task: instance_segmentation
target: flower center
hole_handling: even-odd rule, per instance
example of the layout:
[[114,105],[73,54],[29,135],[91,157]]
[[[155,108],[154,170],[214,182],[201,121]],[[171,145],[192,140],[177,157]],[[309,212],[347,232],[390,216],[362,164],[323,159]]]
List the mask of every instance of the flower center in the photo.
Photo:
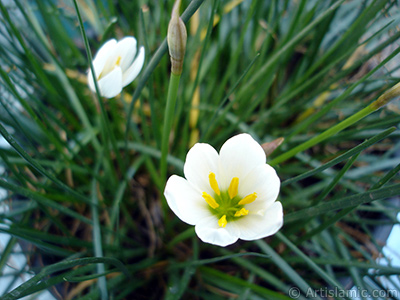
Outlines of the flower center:
[[209,182],[211,187],[214,193],[213,197],[205,192],[203,192],[202,196],[209,205],[212,213],[217,216],[218,220],[218,225],[221,227],[225,227],[229,221],[233,221],[238,218],[246,215],[250,212],[244,208],[244,205],[251,203],[257,198],[257,194],[253,193],[248,195],[243,198],[238,195],[239,178],[237,177],[232,178],[231,182],[227,191],[220,191],[216,178],[214,173],[210,172],[209,177]]
[[122,57],[120,56],[119,55],[115,61],[116,62],[107,62],[106,65],[103,70],[99,75],[97,79],[98,80],[102,79],[102,78],[110,72],[116,67],[119,67],[121,62]]

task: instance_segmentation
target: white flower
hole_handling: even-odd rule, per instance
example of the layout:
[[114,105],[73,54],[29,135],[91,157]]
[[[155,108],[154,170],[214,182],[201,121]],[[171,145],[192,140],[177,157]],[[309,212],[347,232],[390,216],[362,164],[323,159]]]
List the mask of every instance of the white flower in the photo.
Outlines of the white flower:
[[[112,98],[119,94],[123,88],[134,80],[140,72],[144,63],[144,48],[140,47],[138,55],[137,55],[137,43],[135,37],[126,37],[117,42],[115,39],[108,40],[98,51],[93,61],[94,73],[95,73],[100,93],[103,97]],[[95,93],[95,87],[92,73],[89,69],[88,76],[88,83],[91,90]]]
[[195,226],[196,233],[202,241],[221,246],[225,246],[235,243],[238,239],[247,240],[253,240],[263,238],[276,233],[283,226],[283,211],[281,203],[276,201],[280,188],[280,180],[273,168],[266,163],[266,156],[261,146],[248,134],[239,134],[226,141],[218,154],[216,150],[209,144],[199,143],[193,146],[188,153],[184,167],[184,174],[186,179],[176,175],[172,176],[168,179],[164,193],[168,204],[172,210],[182,221]]

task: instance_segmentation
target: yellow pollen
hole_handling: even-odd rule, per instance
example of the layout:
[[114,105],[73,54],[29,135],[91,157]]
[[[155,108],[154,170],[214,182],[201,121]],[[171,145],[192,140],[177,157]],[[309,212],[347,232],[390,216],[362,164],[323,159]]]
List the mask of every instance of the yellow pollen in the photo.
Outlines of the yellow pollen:
[[229,196],[232,199],[237,196],[238,192],[239,182],[239,178],[235,177],[233,177],[230,186],[229,184],[228,192]]
[[251,193],[253,194],[248,195],[241,200],[240,200],[238,204],[241,205],[243,205],[251,203],[257,198],[257,194],[255,193]]
[[248,215],[249,211],[249,210],[244,209],[246,208],[242,208],[242,209],[236,212],[234,216],[237,217]]
[[118,56],[117,60],[115,64],[115,65],[119,66],[120,65],[121,57],[122,56]]
[[226,227],[227,224],[226,215],[223,215],[218,221],[218,225],[221,227]]
[[211,207],[214,209],[218,208],[219,206],[219,205],[212,196],[211,196],[205,192],[203,192],[202,196],[205,200],[210,206]]
[[[249,204],[256,200],[257,196],[255,192],[246,196],[242,198],[238,196],[239,178],[235,177],[232,178],[229,186],[227,191],[225,190],[221,193],[216,177],[215,173],[211,172],[209,174],[209,183],[214,193],[210,195],[206,192],[202,192],[202,196],[209,206],[213,209],[212,214],[219,217],[218,222],[219,227],[225,228],[229,219],[229,221],[233,221],[237,218],[248,215],[249,211],[242,206]],[[238,199],[242,199],[239,202]]]
[[218,185],[215,174],[211,172],[210,172],[209,176],[209,180],[210,184],[211,187],[218,196],[220,195],[220,191]]

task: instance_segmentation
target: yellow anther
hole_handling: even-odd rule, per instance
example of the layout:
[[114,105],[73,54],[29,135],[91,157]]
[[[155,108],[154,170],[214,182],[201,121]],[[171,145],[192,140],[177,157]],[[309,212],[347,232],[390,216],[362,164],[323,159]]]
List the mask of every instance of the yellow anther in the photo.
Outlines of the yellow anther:
[[218,196],[220,195],[220,192],[216,178],[214,173],[210,172],[209,176],[209,180],[210,184],[211,187]]
[[257,194],[255,193],[251,193],[253,194],[248,195],[241,200],[240,200],[238,204],[241,205],[243,205],[251,203],[257,198]]
[[218,225],[221,227],[226,227],[227,224],[226,215],[223,215],[218,221]]
[[203,192],[202,196],[209,205],[214,209],[218,208],[219,206],[219,205],[212,196],[211,196],[205,192]]
[[230,185],[228,189],[228,192],[231,199],[233,199],[236,195],[237,197],[238,192],[239,178],[237,177],[233,177],[235,178],[232,178]]
[[121,58],[121,56],[118,56],[117,60],[115,64],[117,66],[121,65],[120,64]]
[[249,210],[244,209],[246,208],[242,208],[242,209],[236,212],[234,216],[237,217],[248,215],[249,211]]

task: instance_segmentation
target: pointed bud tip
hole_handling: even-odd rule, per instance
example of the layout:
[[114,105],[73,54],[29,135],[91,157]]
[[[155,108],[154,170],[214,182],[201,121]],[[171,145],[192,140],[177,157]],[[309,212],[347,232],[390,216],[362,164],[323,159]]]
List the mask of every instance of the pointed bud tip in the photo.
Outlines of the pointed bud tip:
[[376,110],[384,106],[397,97],[400,96],[400,82],[382,94],[377,100],[372,103],[371,104],[371,108],[374,110]]
[[186,27],[179,14],[180,5],[181,1],[177,0],[174,5],[171,16],[171,19],[169,23],[167,39],[170,57],[171,59],[171,72],[176,75],[181,75],[183,67],[183,62],[186,48],[187,34]]

